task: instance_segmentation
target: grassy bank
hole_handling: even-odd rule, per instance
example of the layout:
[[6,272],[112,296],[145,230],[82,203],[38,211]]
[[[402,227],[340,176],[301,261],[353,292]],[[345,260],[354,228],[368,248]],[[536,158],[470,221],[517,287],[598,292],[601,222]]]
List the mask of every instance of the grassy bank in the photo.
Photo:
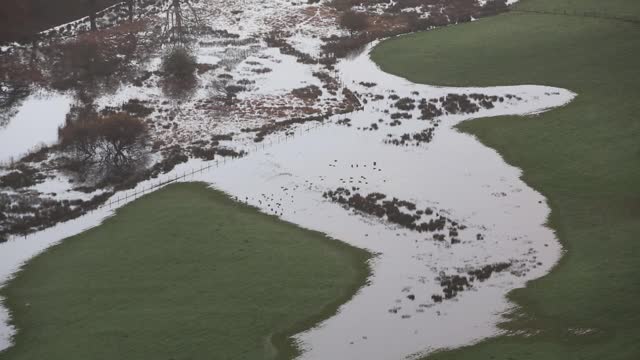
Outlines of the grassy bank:
[[352,296],[368,275],[368,253],[260,213],[200,184],[179,184],[163,189],[122,208],[102,225],[65,241],[32,260],[1,292],[13,314],[18,333],[14,347],[0,354],[0,359],[154,359],[263,359],[275,357],[292,358],[297,351],[288,340],[288,335],[300,331],[333,314],[339,305]]
[[[640,24],[592,16],[594,11],[605,17],[640,17],[640,2],[620,0],[611,1],[577,0],[523,0],[512,13],[434,31],[401,37],[384,42],[374,50],[373,57],[385,70],[418,82],[441,85],[478,86],[529,84],[550,85],[570,89],[579,95],[569,106],[537,116],[482,119],[463,123],[459,129],[475,135],[484,143],[500,152],[507,162],[523,169],[525,181],[546,196],[552,209],[551,223],[568,252],[560,263],[548,276],[530,283],[527,288],[514,291],[508,296],[520,306],[519,311],[503,325],[508,329],[522,331],[528,335],[501,336],[473,346],[432,356],[438,359],[640,359],[640,312],[637,307],[640,296],[640,164],[640,66]],[[552,14],[530,13],[521,10],[556,12]]]

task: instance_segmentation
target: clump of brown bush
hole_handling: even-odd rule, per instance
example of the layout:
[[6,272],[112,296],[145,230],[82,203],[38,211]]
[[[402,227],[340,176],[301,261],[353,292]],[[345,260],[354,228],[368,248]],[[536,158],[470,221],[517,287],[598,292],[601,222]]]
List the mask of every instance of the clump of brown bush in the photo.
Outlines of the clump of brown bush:
[[393,105],[397,108],[403,111],[410,111],[414,109],[415,105],[414,106],[415,101],[411,98],[407,97],[397,100],[396,103]]
[[292,94],[296,97],[303,100],[315,100],[322,96],[322,91],[319,87],[314,85],[309,86],[292,90]]
[[338,10],[343,11],[348,10],[352,7],[356,5],[357,5],[358,1],[352,0],[331,0],[328,5],[333,7]]
[[333,57],[340,58],[359,54],[361,50],[365,49],[366,45],[378,38],[378,32],[363,32],[352,36],[332,37],[323,39],[326,43],[321,47],[325,53]]
[[145,106],[145,102],[137,99],[130,99],[127,103],[123,104],[121,108],[125,112],[134,116],[141,117],[146,117],[152,113],[153,113],[153,109]]
[[283,34],[276,31],[274,31],[265,36],[265,41],[269,47],[279,48],[281,54],[290,55],[296,57],[297,62],[305,64],[315,64],[319,63],[319,60],[310,55],[299,50],[287,42],[287,41],[283,36]]
[[15,170],[1,177],[0,178],[0,188],[5,187],[16,189],[33,186],[44,179],[44,176],[35,169],[24,165],[19,165]]
[[347,10],[340,16],[339,20],[339,24],[353,33],[356,32],[365,30],[368,26],[368,16],[364,13],[351,10]]
[[197,80],[195,73],[198,67],[195,57],[189,49],[183,46],[176,46],[168,51],[162,58],[162,71],[165,76],[162,82],[163,91],[167,97],[177,100],[185,100],[192,96],[195,90],[197,84]]
[[[352,55],[372,41],[407,33],[425,30],[457,23],[467,22],[474,18],[489,16],[509,10],[505,0],[489,0],[482,6],[475,0],[396,0],[380,14],[372,11],[374,6],[381,3],[390,3],[386,0],[333,0],[327,3],[340,13],[338,20],[341,26],[351,31],[350,36],[335,36],[324,38],[325,42],[323,49],[326,54],[340,58]],[[359,11],[353,11],[354,6],[362,7]],[[421,8],[421,11],[413,11],[414,8]],[[427,12],[428,6],[428,16],[424,16]]]
[[178,78],[185,78],[193,76],[193,75],[197,68],[197,62],[195,57],[188,48],[182,46],[178,46],[169,50],[162,58],[162,70],[166,75]]
[[128,24],[97,32],[92,32],[80,35],[71,41],[61,43],[54,46],[49,46],[42,49],[50,63],[46,65],[51,67],[50,72],[52,86],[57,89],[64,90],[100,85],[115,87],[120,83],[131,80],[134,76],[136,66],[132,66],[132,60],[141,56],[141,45],[136,34],[144,29],[144,23],[138,21],[134,24]]
[[65,150],[69,156],[66,165],[67,169],[72,171],[83,177],[94,175],[101,181],[115,181],[134,172],[139,164],[146,160],[147,150],[147,127],[143,121],[126,113],[115,113],[103,116],[94,115],[67,122],[65,126],[59,129],[59,139],[61,148]]

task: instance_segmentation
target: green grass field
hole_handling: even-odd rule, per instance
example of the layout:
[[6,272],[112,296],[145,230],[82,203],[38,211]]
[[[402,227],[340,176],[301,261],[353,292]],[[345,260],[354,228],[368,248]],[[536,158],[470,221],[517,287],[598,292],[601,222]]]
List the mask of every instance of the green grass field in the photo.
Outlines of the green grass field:
[[208,189],[202,184],[181,184],[170,186],[124,207],[102,225],[65,241],[32,260],[1,292],[13,314],[18,333],[14,347],[0,354],[0,359],[62,360],[137,359],[249,359],[292,358],[297,351],[287,336],[309,327],[334,313],[339,305],[349,299],[364,282],[369,273],[367,262],[369,254],[315,232],[307,231],[229,199],[222,193]]
[[515,11],[538,11],[551,12],[571,15],[576,14],[597,14],[603,16],[619,17],[640,19],[640,14],[638,11],[638,4],[637,0],[534,0],[524,0],[517,4]]
[[[515,9],[560,10],[559,16],[516,11],[471,23],[400,37],[383,42],[373,51],[373,57],[384,70],[423,83],[440,85],[479,86],[528,84],[550,85],[570,89],[579,95],[569,106],[537,116],[492,118],[469,121],[460,126],[461,130],[475,135],[485,144],[498,150],[507,162],[523,169],[525,181],[546,196],[552,209],[550,222],[568,252],[550,275],[530,283],[527,288],[513,291],[509,297],[521,307],[503,326],[508,329],[523,331],[529,336],[518,335],[497,337],[463,349],[435,354],[432,359],[640,359],[640,146],[640,25],[611,19],[564,15],[564,10],[572,14],[604,9],[604,16],[640,17],[640,2],[631,0],[525,0]],[[588,334],[576,335],[587,329]]]

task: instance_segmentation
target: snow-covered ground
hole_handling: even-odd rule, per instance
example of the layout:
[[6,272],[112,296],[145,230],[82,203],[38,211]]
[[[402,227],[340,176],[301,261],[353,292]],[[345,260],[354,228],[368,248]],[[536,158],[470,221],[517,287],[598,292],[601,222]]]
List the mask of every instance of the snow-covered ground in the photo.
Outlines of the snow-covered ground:
[[[264,142],[256,145],[250,133],[235,137],[231,146],[249,151],[249,155],[181,180],[206,182],[238,199],[289,221],[375,253],[370,281],[353,299],[341,307],[338,314],[306,332],[295,336],[304,352],[302,359],[399,359],[445,347],[459,346],[496,334],[500,315],[511,307],[504,294],[549,271],[561,255],[561,247],[545,223],[549,213],[544,197],[522,182],[520,170],[506,164],[498,153],[452,127],[465,119],[510,114],[533,114],[566,104],[576,95],[567,90],[533,85],[485,88],[449,88],[420,85],[382,72],[369,58],[368,50],[353,59],[342,60],[330,74],[343,87],[355,91],[364,108],[351,114],[334,116],[320,126],[303,124],[288,130],[297,135],[284,138],[282,132],[267,136]],[[304,109],[316,115],[334,107],[343,100],[342,90],[333,95],[323,88],[323,95],[311,105],[290,95],[292,90],[310,85],[324,86],[312,73],[323,69],[321,65],[306,65],[267,46],[259,38],[273,30],[287,33],[294,48],[313,55],[320,51],[320,37],[339,32],[334,19],[321,16],[323,8],[279,0],[213,1],[199,4],[209,26],[240,35],[237,45],[221,46],[209,45],[220,39],[204,37],[195,52],[202,63],[224,65],[201,76],[197,92],[174,112],[179,128],[155,133],[159,139],[179,144],[217,134],[239,133],[242,128],[260,126],[292,117]],[[435,241],[430,233],[420,233],[347,209],[322,197],[324,192],[344,187],[364,194],[375,192],[415,203],[420,208],[428,208],[465,226],[458,236],[461,242]],[[49,246],[101,223],[115,209],[104,207],[79,218],[0,245],[0,282],[7,281],[24,262]],[[445,115],[433,120],[420,120],[420,109],[401,111],[394,107],[396,96],[416,101],[438,99],[449,94],[481,94],[503,99],[472,114]],[[511,262],[510,270],[501,272],[444,302],[433,301],[433,294],[442,294],[441,276],[459,274],[490,264]],[[253,81],[248,91],[239,94],[240,108],[212,110],[208,103],[215,80],[227,73],[235,80],[248,77]],[[97,100],[101,106],[122,104],[132,98],[163,104],[167,98],[157,86],[137,88],[126,86],[115,93]],[[75,194],[61,174],[58,181],[49,179],[31,190],[72,198]],[[433,141],[407,146],[389,145],[388,140],[428,129],[433,129]],[[0,349],[8,347],[14,330],[6,326],[9,314],[0,307]],[[160,178],[165,180],[212,163],[193,159]],[[140,183],[134,191],[138,192],[160,182],[156,179]],[[253,67],[268,67],[272,71],[258,74],[249,70]],[[392,113],[409,113],[411,118],[391,119]],[[150,70],[159,65],[158,59],[150,61]],[[246,38],[259,40],[250,44],[239,41]],[[280,113],[282,105],[296,105]],[[124,193],[117,193],[111,199],[123,198]],[[175,104],[161,105],[175,111]]]

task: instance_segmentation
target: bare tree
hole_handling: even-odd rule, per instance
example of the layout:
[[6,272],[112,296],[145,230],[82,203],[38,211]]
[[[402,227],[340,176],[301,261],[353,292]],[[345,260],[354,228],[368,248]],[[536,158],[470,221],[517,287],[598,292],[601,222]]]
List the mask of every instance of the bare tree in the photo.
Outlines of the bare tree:
[[72,121],[67,121],[66,125],[59,130],[60,145],[71,155],[69,167],[82,175],[94,173],[106,178],[119,175],[135,170],[135,164],[144,159],[146,154],[147,134],[147,127],[142,120],[124,113],[117,113],[104,116],[100,116],[90,110],[80,112],[83,117]]
[[87,164],[93,161],[97,154],[97,128],[98,116],[95,107],[91,102],[77,106],[73,106],[67,115],[65,126],[58,129],[58,134],[61,146],[72,154],[75,162],[82,164]]
[[119,113],[103,118],[99,127],[100,135],[98,144],[103,155],[103,163],[110,164],[119,169],[129,165],[138,159],[147,141],[147,129],[144,122],[125,113]]
[[187,19],[185,12],[183,12],[183,6],[189,9],[189,21],[196,26],[198,26],[200,22],[197,12],[191,3],[191,0],[169,0],[170,4],[167,8],[168,36],[174,41],[181,43],[186,43],[186,35],[189,31],[188,26],[185,24]]

